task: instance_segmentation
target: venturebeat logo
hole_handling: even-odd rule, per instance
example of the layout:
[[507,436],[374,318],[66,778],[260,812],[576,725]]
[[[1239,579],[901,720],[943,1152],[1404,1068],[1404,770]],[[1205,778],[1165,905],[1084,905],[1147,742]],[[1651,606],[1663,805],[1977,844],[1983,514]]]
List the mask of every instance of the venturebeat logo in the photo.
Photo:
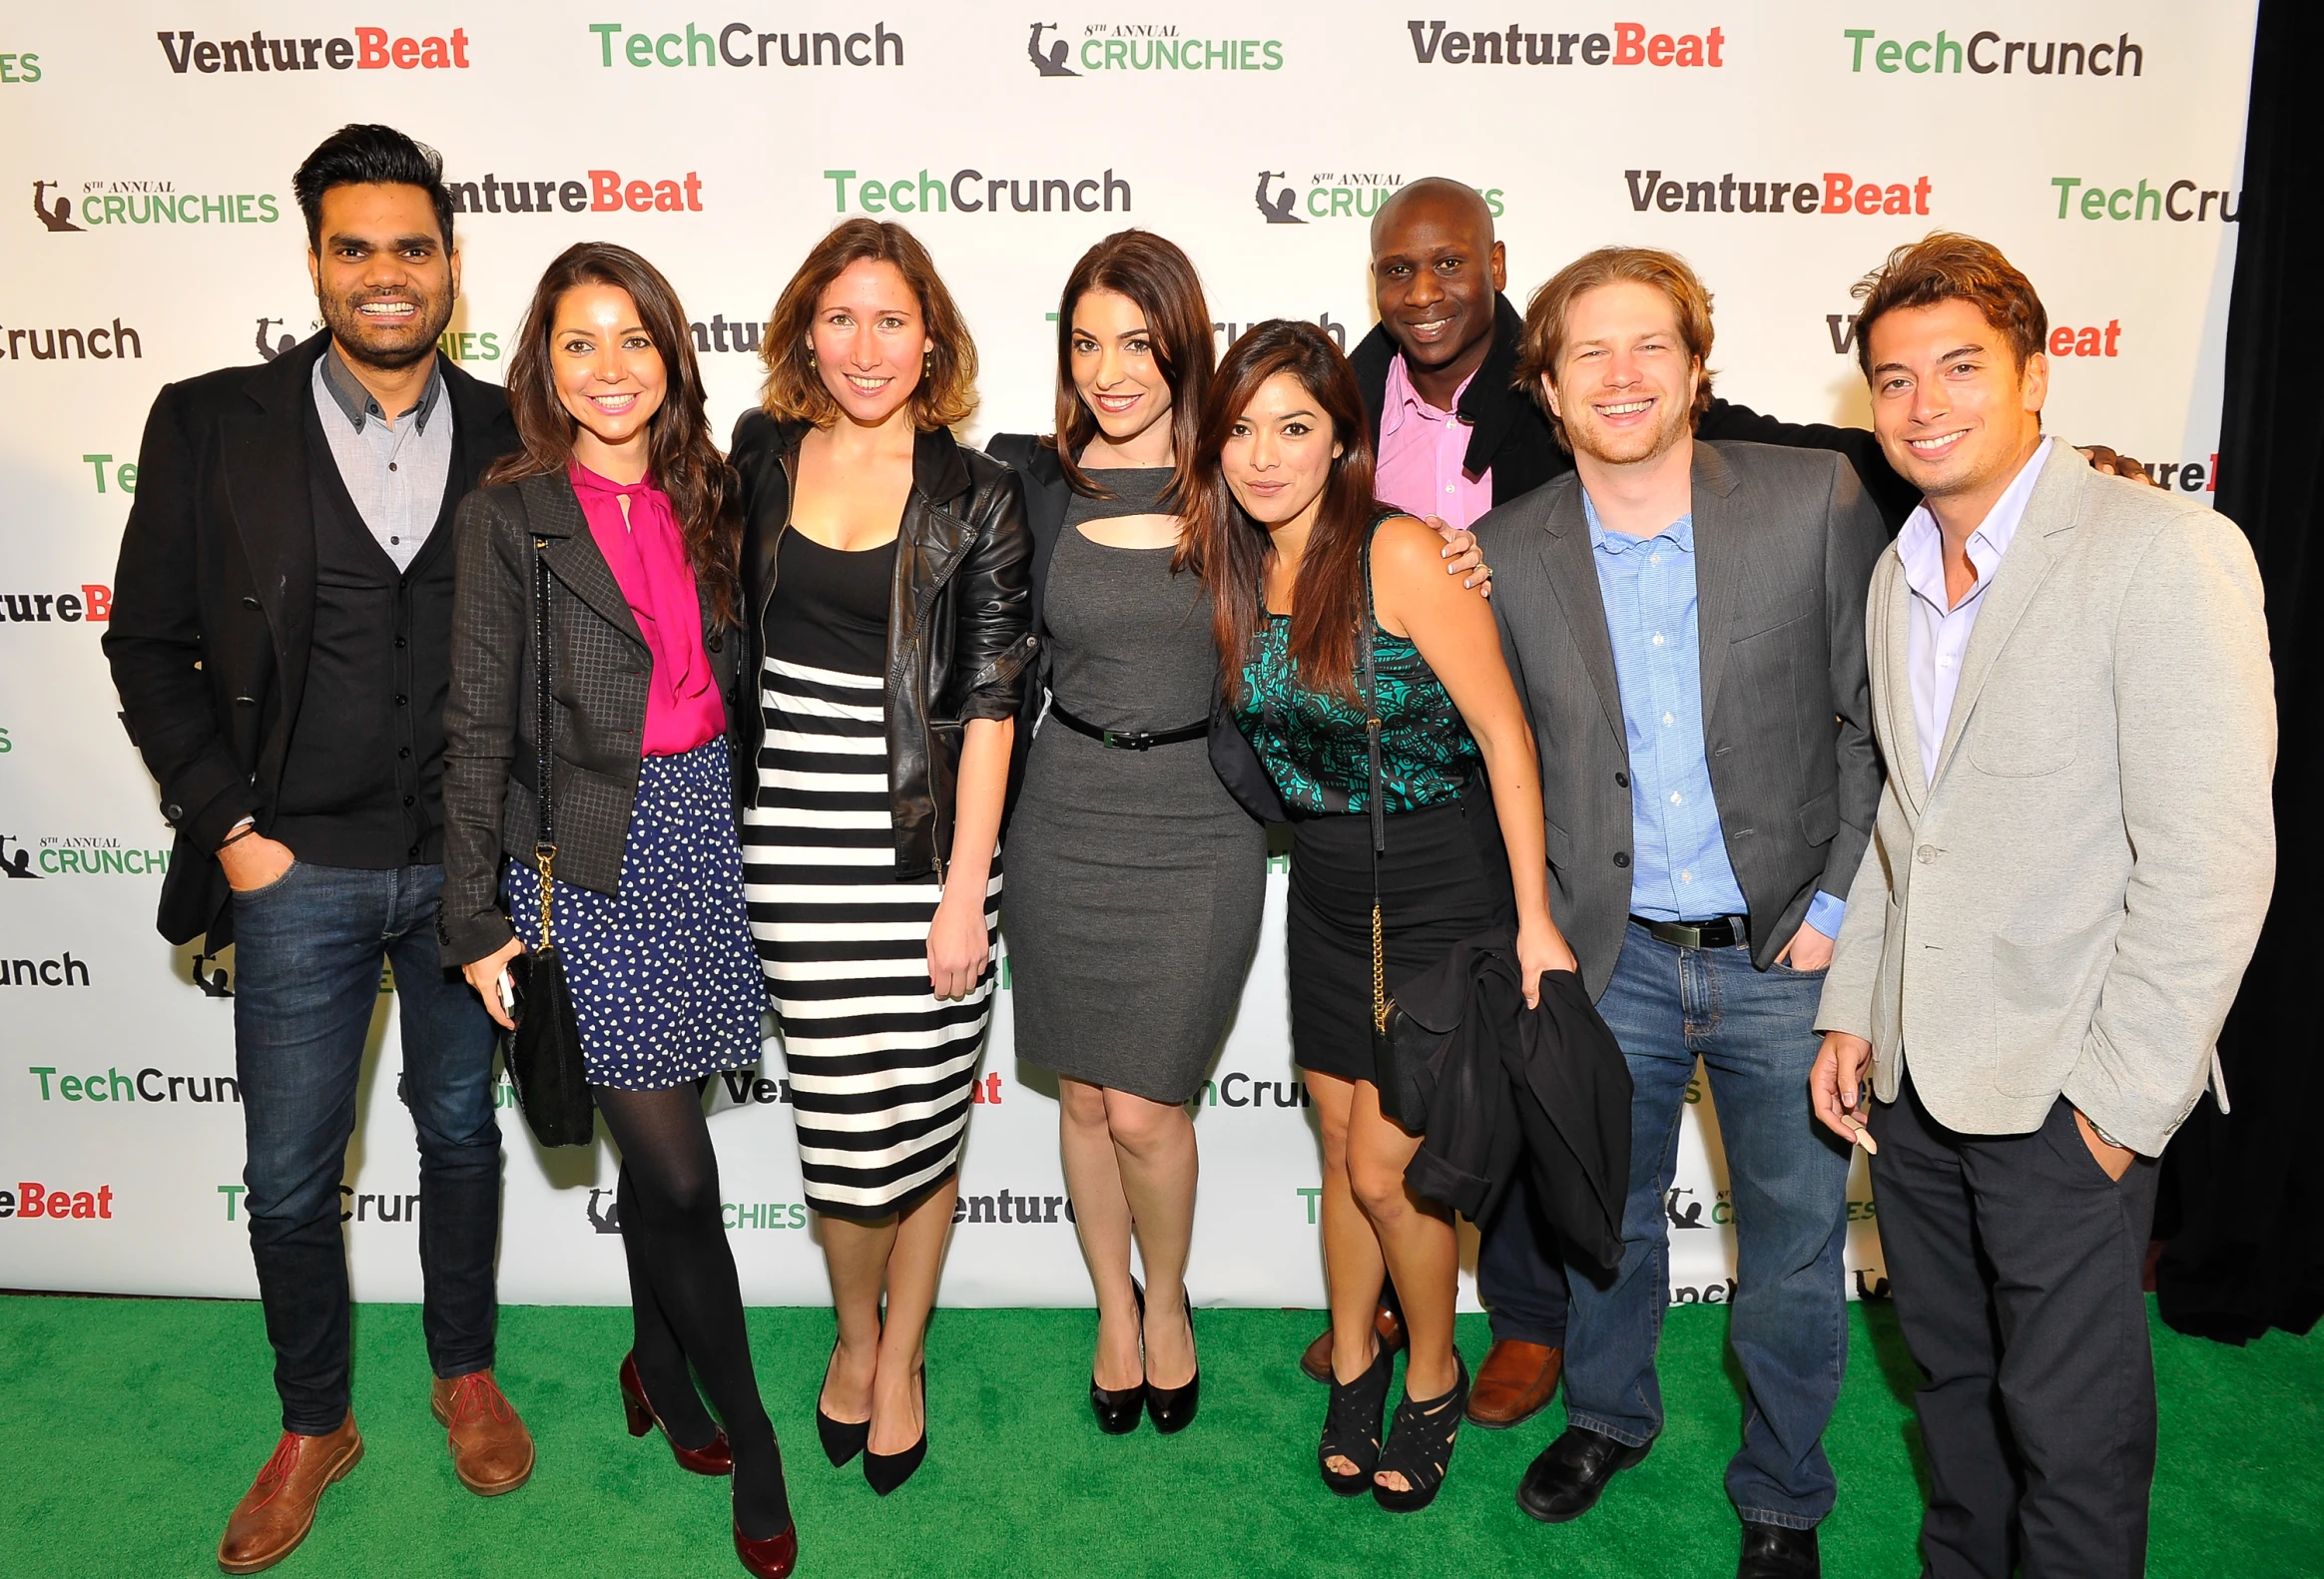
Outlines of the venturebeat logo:
[[1729,172],[1717,180],[1665,180],[1662,170],[1629,170],[1624,172],[1634,212],[1747,214],[1848,215],[1929,215],[1933,183],[1926,174],[1909,183],[1864,181],[1846,172],[1824,172],[1821,181],[1795,182],[1739,181]]
[[1604,32],[1532,32],[1513,22],[1503,31],[1475,32],[1448,31],[1444,20],[1407,22],[1417,64],[1564,66],[1568,65],[1660,68],[1723,67],[1722,52],[1727,41],[1722,29],[1715,26],[1700,34],[1651,32],[1644,24],[1616,23],[1611,36]]
[[489,171],[478,181],[448,180],[455,214],[546,214],[558,209],[566,213],[652,212],[673,213],[702,212],[701,179],[693,170],[676,179],[631,179],[614,170],[590,170],[585,181],[568,178],[501,180]]
[[[1059,78],[1106,71],[1278,71],[1286,60],[1280,39],[1182,37],[1177,23],[1087,23],[1071,29],[1052,23],[1033,22],[1026,51],[1032,65],[1043,78]],[[1065,34],[1079,32],[1078,49]]]
[[107,623],[110,616],[111,589],[105,584],[82,584],[77,592],[0,594],[0,611],[10,623],[47,623],[53,619],[65,623]]
[[78,1190],[35,1182],[19,1182],[14,1193],[0,1188],[0,1218],[65,1220],[70,1219],[112,1220],[115,1192],[108,1183],[93,1190]]
[[192,30],[160,31],[156,34],[172,72],[182,76],[190,70],[200,74],[281,73],[320,70],[415,70],[468,69],[468,38],[463,28],[454,28],[449,35],[418,38],[392,35],[382,28],[357,27],[352,36],[265,38],[263,30],[254,30],[247,39],[200,40]]
[[[2048,356],[2055,358],[2076,357],[2113,357],[2118,355],[2122,326],[2118,317],[2100,325],[2053,325],[2044,348]],[[1857,314],[1831,313],[1825,318],[1835,354],[1854,355]]]

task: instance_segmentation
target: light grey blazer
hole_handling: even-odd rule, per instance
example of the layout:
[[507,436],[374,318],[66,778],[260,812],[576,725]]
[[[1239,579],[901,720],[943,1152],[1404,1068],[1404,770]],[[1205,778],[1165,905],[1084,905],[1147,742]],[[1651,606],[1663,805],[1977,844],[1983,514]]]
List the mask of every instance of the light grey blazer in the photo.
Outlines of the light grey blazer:
[[[1752,960],[1765,971],[1795,931],[1818,887],[1845,898],[1869,838],[1882,779],[1870,729],[1862,612],[1872,566],[1888,540],[1882,519],[1847,459],[1830,451],[1695,440],[1691,473],[1704,746],[1727,854],[1747,902]],[[1622,946],[1630,905],[1634,832],[1629,749],[1611,641],[1577,474],[1568,473],[1489,512],[1473,528],[1495,576],[1491,604],[1539,752],[1552,911],[1593,998],[1605,991]]]
[[2261,584],[2253,554],[2235,523],[2178,496],[2091,471],[2060,440],[2044,466],[1975,624],[1933,780],[1921,761],[1908,665],[1911,594],[1893,547],[1875,568],[1867,617],[1875,727],[1891,771],[1824,991],[1817,1026],[1869,1038],[1877,1097],[1894,1101],[1907,1059],[1922,1103],[1945,1126],[1969,1134],[2019,1134],[2038,1129],[2060,1093],[2122,1145],[2157,1156],[2217,1071],[2214,1045],[2267,910],[2275,865],[2270,793],[2277,731]]

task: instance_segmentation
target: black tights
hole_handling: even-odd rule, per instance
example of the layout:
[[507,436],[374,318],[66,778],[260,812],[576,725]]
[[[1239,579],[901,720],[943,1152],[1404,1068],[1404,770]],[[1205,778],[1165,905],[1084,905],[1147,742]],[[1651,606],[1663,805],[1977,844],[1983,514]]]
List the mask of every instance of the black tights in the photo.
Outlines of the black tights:
[[733,1444],[735,1516],[747,1537],[764,1538],[780,1533],[791,1521],[779,1449],[756,1383],[736,1269],[723,1225],[717,1164],[697,1086],[690,1084],[652,1092],[593,1087],[593,1095],[624,1160],[616,1199],[633,1296],[635,1361],[649,1400],[681,1446],[704,1446],[717,1429],[695,1391],[697,1374]]

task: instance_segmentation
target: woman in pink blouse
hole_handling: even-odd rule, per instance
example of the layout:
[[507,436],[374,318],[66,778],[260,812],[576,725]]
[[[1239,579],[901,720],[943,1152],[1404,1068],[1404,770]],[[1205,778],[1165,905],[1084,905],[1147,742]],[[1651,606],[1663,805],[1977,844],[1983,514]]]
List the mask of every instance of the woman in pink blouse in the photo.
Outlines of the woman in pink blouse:
[[[622,1157],[617,1204],[633,1292],[634,1342],[619,1377],[633,1435],[661,1427],[682,1467],[733,1478],[734,1548],[752,1574],[788,1575],[798,1553],[779,1449],[756,1383],[701,1093],[711,1073],[758,1062],[762,992],[743,894],[729,721],[739,647],[734,620],[741,525],[734,477],[711,439],[687,318],[664,276],[626,248],[583,243],[556,259],[539,284],[511,362],[507,392],[523,449],[499,461],[461,505],[445,775],[446,876],[439,928],[446,964],[457,964],[504,1026],[502,975],[511,957],[540,941],[541,875],[534,867],[540,763],[552,764],[553,929],[571,986],[591,1090]],[[537,744],[535,587],[545,585],[551,703],[548,750]]]

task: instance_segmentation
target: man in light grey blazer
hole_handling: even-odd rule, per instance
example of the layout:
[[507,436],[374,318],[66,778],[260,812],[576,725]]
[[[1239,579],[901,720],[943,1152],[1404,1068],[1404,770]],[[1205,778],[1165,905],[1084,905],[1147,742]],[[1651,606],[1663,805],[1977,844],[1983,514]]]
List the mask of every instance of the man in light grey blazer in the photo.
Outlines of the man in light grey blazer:
[[1867,610],[1874,721],[1891,772],[1821,1001],[1814,1104],[1835,1134],[1864,1137],[1901,1328],[1927,1379],[1916,1400],[1933,1483],[1921,1541],[1927,1573],[1938,1578],[2141,1574],[2155,1449],[2155,1404],[2141,1269],[2154,1201],[2156,1158],[2218,1070],[2212,1049],[2268,907],[2274,864],[2270,791],[2276,729],[2260,578],[2236,525],[2182,497],[2092,473],[2041,432],[2046,315],[2029,280],[1988,244],[1942,233],[1898,252],[1859,287],[1858,341],[1883,448],[1926,499],[1875,571]]
[[1653,1359],[1668,1289],[1666,1210],[1681,1117],[1698,1055],[1708,1064],[1729,1166],[1741,1260],[1731,1332],[1750,1395],[1743,1441],[1725,1480],[1744,1527],[1740,1574],[1756,1579],[1817,1573],[1816,1525],[1833,1507],[1837,1485],[1820,1443],[1839,1385],[1846,1344],[1843,1267],[1848,1149],[1814,1124],[1806,1088],[1821,979],[1870,830],[1881,782],[1869,721],[1862,609],[1871,566],[1887,542],[1883,520],[1847,461],[1835,453],[1696,440],[1693,425],[1709,401],[1710,298],[1683,262],[1664,253],[1609,248],[1576,261],[1533,295],[1519,375],[1541,398],[1578,469],[1488,513],[1474,529],[1496,574],[1493,604],[1539,746],[1553,908],[1634,1078],[1632,1162],[1619,1267],[1574,1270],[1566,1352],[1568,1428],[1527,1470],[1517,1500],[1532,1516],[1557,1523],[1586,1513],[1616,1473],[1642,1459],[1664,1422]]

